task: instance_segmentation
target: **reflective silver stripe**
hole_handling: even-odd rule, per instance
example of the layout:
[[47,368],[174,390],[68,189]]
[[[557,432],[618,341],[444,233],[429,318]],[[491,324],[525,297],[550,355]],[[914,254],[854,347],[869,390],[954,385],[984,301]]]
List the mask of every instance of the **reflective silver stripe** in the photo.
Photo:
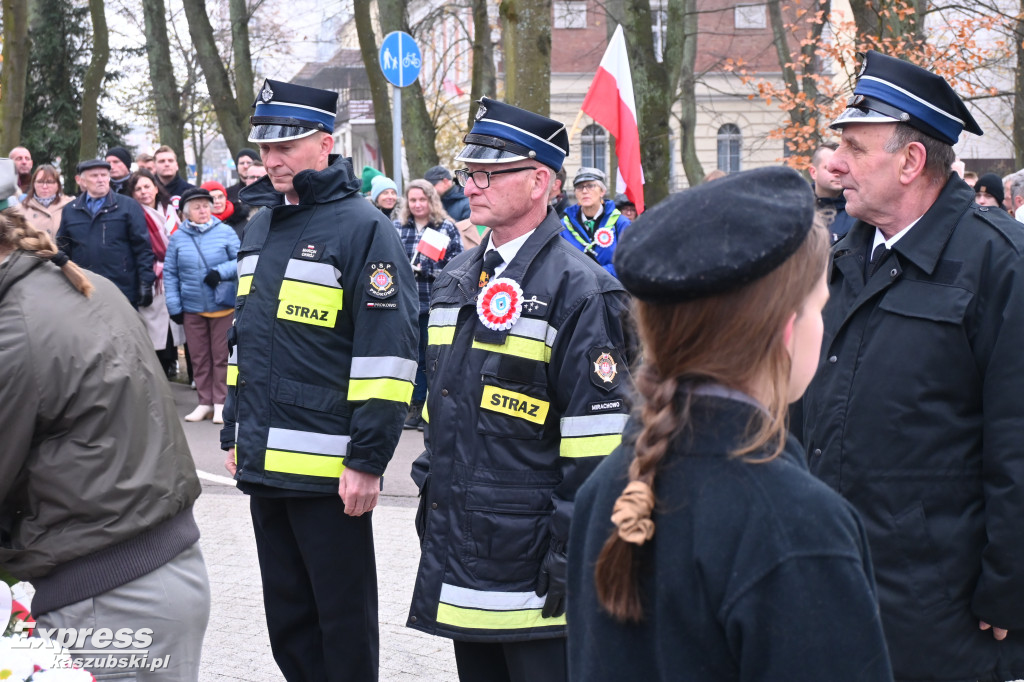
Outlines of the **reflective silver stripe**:
[[237,345],[233,347],[228,359],[228,364],[233,364],[237,365],[237,357],[238,349]]
[[520,592],[501,592],[476,590],[442,583],[440,602],[460,607],[501,611],[506,611],[542,608],[545,602],[545,597],[538,597],[534,591]]
[[574,437],[611,434],[620,434],[628,421],[629,415],[625,414],[606,414],[602,415],[567,417],[561,419],[560,426],[561,436],[565,438]]
[[544,342],[548,335],[549,326],[545,321],[531,318],[525,318],[521,317],[510,330],[510,334],[526,338],[529,338]]
[[428,326],[449,326],[457,324],[459,311],[459,307],[448,307],[446,308],[435,308],[430,310],[428,322]]
[[389,377],[414,382],[418,365],[417,361],[395,356],[383,356],[379,357],[354,357],[351,363],[350,378],[355,379]]
[[550,347],[554,346],[557,331],[554,327],[548,326],[546,339],[545,340],[546,345]]
[[338,281],[342,273],[331,264],[311,262],[297,259],[289,259],[285,274],[286,279],[308,282],[335,288],[342,288]]
[[237,275],[240,277],[246,275],[252,275],[254,272],[258,263],[259,255],[249,255],[244,257],[238,262],[237,269]]
[[334,435],[303,431],[271,427],[268,431],[267,449],[280,450],[334,456],[342,456],[346,454],[350,437],[346,435]]

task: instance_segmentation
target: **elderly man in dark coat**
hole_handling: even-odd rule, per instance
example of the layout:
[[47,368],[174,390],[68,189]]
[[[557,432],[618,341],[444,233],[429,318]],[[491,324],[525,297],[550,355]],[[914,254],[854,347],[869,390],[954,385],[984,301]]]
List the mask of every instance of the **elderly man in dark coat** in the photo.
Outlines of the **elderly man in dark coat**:
[[1024,678],[1024,636],[1024,593],[1024,413],[1020,406],[1020,384],[1024,369],[1024,229],[1002,210],[976,205],[974,191],[950,170],[954,144],[964,128],[977,135],[982,132],[962,101],[943,79],[908,63],[870,51],[852,101],[832,126],[842,131],[842,141],[828,165],[841,178],[849,214],[859,219],[834,249],[829,271],[831,298],[824,315],[825,335],[819,371],[804,399],[804,440],[813,472],[854,504],[865,520],[876,574],[882,617],[897,680],[1002,681]]

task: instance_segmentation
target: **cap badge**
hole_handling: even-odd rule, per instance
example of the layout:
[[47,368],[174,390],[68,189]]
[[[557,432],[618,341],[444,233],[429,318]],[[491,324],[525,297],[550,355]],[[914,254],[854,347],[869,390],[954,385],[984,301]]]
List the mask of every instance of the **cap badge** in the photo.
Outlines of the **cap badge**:
[[260,93],[260,98],[264,103],[268,103],[272,100],[274,93],[269,84],[265,84],[263,88]]
[[487,108],[481,103],[478,107],[477,111],[475,115],[475,120],[481,120],[487,112]]
[[594,371],[597,377],[601,379],[603,383],[613,383],[617,373],[617,364],[614,358],[611,354],[606,352],[599,355],[594,364]]
[[614,241],[614,231],[608,227],[603,227],[595,232],[594,239],[598,246],[605,248],[610,247]]
[[514,280],[507,278],[498,278],[490,281],[480,294],[477,300],[477,310],[479,319],[487,328],[497,331],[503,331],[511,328],[519,318],[522,312],[524,295],[521,288]]

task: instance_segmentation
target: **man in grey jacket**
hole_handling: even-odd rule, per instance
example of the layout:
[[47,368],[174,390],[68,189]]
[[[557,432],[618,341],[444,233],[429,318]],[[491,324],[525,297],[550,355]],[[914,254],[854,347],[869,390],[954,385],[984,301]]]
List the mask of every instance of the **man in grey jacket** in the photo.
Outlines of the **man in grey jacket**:
[[202,642],[209,614],[209,586],[192,507],[201,489],[165,378],[141,319],[111,281],[81,270],[56,249],[47,234],[33,230],[14,209],[0,212],[0,420],[3,435],[0,450],[0,568],[35,586],[31,609],[37,621],[36,634],[66,645],[94,674],[114,668],[136,680],[196,681]]

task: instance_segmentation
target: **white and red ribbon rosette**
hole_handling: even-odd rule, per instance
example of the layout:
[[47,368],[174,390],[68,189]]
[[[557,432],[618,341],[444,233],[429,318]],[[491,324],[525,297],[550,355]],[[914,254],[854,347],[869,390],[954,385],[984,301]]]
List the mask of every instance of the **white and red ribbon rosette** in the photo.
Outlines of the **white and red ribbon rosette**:
[[490,329],[498,331],[510,329],[519,318],[522,312],[524,294],[518,283],[511,279],[505,278],[498,278],[490,281],[483,289],[477,299],[477,307],[478,317],[484,325]]

